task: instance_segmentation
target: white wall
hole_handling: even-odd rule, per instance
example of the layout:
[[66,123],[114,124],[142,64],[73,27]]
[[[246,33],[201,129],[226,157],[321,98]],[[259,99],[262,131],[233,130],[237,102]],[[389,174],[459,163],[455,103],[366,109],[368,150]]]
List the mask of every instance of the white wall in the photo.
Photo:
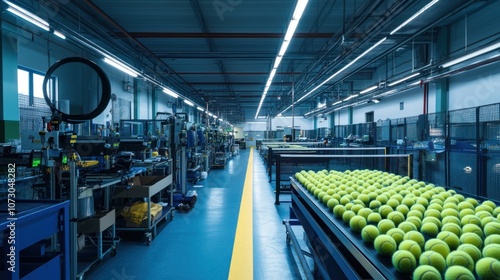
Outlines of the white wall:
[[500,63],[497,63],[471,71],[451,77],[450,81],[449,110],[453,110],[473,107],[500,102],[500,71],[499,69]]

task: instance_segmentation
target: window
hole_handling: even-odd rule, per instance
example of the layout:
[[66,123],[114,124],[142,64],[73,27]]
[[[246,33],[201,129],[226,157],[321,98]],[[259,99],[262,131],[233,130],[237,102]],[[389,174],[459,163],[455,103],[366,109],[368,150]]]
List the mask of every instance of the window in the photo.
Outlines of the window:
[[21,69],[18,69],[17,73],[18,75],[18,94],[27,95],[29,95],[29,72]]
[[[29,106],[35,106],[35,103],[42,102],[44,103],[43,98],[44,98],[43,89],[44,74],[43,73],[26,68],[22,67],[18,67],[18,95],[25,95],[29,97]],[[57,96],[55,90],[55,78],[52,78],[47,85],[49,89],[49,94],[52,100],[57,100]],[[40,98],[39,100],[37,99],[36,100],[33,98]]]

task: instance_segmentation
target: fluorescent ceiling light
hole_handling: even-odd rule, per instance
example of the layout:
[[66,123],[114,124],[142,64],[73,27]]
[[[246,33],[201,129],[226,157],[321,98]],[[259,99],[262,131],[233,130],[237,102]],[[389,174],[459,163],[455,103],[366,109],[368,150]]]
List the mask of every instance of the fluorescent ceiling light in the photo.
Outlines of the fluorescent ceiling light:
[[381,101],[378,99],[373,99],[372,102],[374,103],[378,103]]
[[384,42],[387,38],[388,37],[385,37],[379,41],[349,63],[328,78],[299,99],[293,104],[296,104],[314,92],[322,86],[341,73],[360,59],[370,52],[375,48]]
[[184,102],[186,104],[190,106],[194,106],[194,103],[190,101],[185,99]]
[[[279,66],[282,59],[285,54],[288,47],[297,27],[309,0],[298,0],[293,13],[292,18],[289,24],[283,41],[280,49],[273,66],[273,70],[276,70]],[[255,119],[257,119],[264,100],[268,90],[272,82],[273,77],[277,71],[272,71],[269,78],[263,93],[259,104],[256,112]]]
[[30,12],[8,1],[3,0],[8,6],[7,11],[8,11],[17,16],[37,26],[46,31],[50,31],[50,27],[48,22],[44,20]]
[[177,93],[172,90],[168,88],[163,88],[163,92],[174,98],[178,98],[180,96]]
[[376,86],[369,87],[361,91],[360,90],[360,94],[363,94],[374,90],[378,88],[378,85],[374,85]]
[[454,65],[481,55],[497,49],[500,48],[500,42],[484,48],[473,52],[456,59],[455,59],[443,64],[441,67],[446,68]]
[[55,30],[54,29],[53,34],[60,38],[64,40],[66,39],[66,36],[60,32]]
[[202,111],[200,112],[204,112],[204,109],[198,106],[197,105],[197,110]]
[[340,100],[335,102],[331,105],[333,106],[337,105],[343,102],[341,101],[343,100]]
[[401,83],[405,81],[415,77],[421,74],[418,72],[405,77],[395,81],[388,84],[388,86],[393,86]]
[[138,76],[138,72],[129,67],[122,63],[114,59],[109,57],[105,57],[104,60],[107,63],[118,69],[127,74],[133,77],[137,77]]
[[219,118],[217,116],[213,115],[213,118],[215,119]]
[[395,89],[388,91],[383,93],[376,96],[375,97],[375,98],[382,97],[389,95],[398,91]]
[[344,99],[343,101],[347,101],[358,96],[360,94],[355,94],[353,95],[352,95]]
[[439,1],[440,0],[433,0],[408,19],[396,28],[389,34],[392,35],[405,26],[416,18]]

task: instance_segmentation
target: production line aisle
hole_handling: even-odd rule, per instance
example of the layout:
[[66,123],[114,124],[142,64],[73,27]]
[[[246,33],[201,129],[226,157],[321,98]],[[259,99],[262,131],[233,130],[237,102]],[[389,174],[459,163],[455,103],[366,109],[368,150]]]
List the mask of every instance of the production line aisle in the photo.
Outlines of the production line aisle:
[[[262,161],[256,152],[249,149],[240,151],[239,155],[229,160],[225,169],[216,169],[211,171],[207,179],[199,182],[203,187],[197,189],[198,199],[195,207],[189,213],[177,213],[167,227],[158,226],[161,232],[151,246],[145,246],[142,242],[123,240],[118,247],[118,254],[87,274],[86,279],[108,280],[113,279],[228,279],[231,271],[231,279],[301,279],[300,274],[296,267],[291,248],[286,245],[284,227],[281,220],[288,217],[289,204],[275,205],[273,190],[268,182]],[[253,240],[253,254],[236,248],[245,248],[247,240]],[[237,232],[238,227],[244,227],[253,223],[253,232]],[[241,210],[240,205],[253,205],[252,209]],[[251,171],[252,176],[247,176],[247,171]],[[252,168],[247,168],[250,163]]]

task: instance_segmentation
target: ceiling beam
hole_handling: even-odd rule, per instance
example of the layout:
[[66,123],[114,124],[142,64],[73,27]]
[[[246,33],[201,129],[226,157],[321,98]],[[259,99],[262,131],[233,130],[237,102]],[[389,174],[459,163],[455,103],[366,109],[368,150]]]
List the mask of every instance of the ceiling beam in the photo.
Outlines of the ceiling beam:
[[[264,39],[268,38],[275,39],[280,39],[284,38],[285,33],[220,33],[202,32],[198,33],[192,32],[133,32],[129,34],[131,34],[134,38],[213,38],[244,38],[253,39],[260,38]],[[309,39],[320,38],[330,38],[334,36],[334,33],[295,33],[293,38],[305,38]]]

